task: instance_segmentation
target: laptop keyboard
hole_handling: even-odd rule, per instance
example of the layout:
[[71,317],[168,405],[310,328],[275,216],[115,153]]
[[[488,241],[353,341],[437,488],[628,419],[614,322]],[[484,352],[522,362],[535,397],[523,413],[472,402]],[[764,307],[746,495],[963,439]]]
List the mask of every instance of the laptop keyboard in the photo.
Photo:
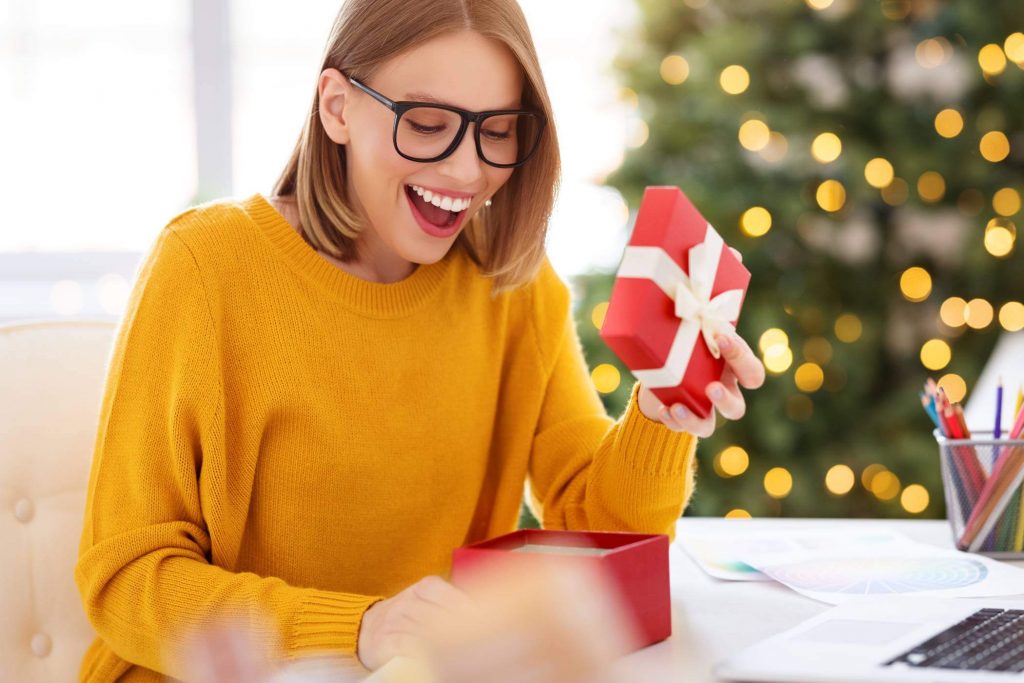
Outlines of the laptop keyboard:
[[963,620],[886,663],[886,665],[903,664],[913,667],[1016,672],[1024,671],[1024,610],[1008,610],[991,608],[979,610]]

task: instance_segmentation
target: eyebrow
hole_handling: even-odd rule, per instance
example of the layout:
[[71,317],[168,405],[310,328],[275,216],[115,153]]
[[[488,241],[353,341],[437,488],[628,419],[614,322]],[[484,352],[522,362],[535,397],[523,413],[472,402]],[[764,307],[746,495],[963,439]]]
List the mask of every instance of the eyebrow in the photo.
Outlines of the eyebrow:
[[[404,99],[418,101],[427,102],[449,106],[457,107],[459,106],[450,102],[443,100],[424,92],[413,92],[405,94]],[[495,108],[494,110],[508,110],[520,108],[521,104],[517,102],[507,106]]]

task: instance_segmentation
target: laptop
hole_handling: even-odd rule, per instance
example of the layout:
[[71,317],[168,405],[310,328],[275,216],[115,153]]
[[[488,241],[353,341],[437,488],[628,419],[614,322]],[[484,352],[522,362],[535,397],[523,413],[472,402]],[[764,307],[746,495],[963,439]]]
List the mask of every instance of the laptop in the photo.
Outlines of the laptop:
[[884,598],[873,598],[841,604],[789,630],[759,642],[727,658],[713,669],[716,676],[725,681],[808,683],[871,683],[886,681],[944,683],[1024,681],[1024,598],[935,598],[896,596]]

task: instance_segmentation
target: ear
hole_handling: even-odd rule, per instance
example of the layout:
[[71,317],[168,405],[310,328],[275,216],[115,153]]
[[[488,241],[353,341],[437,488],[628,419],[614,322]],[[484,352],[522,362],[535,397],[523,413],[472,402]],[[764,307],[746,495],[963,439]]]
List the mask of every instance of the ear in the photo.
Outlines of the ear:
[[348,144],[350,137],[350,133],[347,120],[345,116],[346,108],[351,102],[352,87],[345,75],[335,68],[328,68],[321,73],[318,83],[319,102],[318,113],[322,124],[329,138],[337,144]]

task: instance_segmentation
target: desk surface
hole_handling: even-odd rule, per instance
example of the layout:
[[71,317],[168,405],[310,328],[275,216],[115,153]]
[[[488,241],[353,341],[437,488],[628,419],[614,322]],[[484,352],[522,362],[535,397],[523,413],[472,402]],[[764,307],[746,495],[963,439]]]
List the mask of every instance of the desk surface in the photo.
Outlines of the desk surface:
[[[730,582],[711,578],[689,558],[677,543],[670,548],[673,625],[673,635],[665,641],[623,658],[616,667],[616,672],[626,680],[640,680],[653,683],[705,683],[717,681],[711,672],[713,665],[730,654],[757,641],[789,628],[830,608],[827,604],[810,599],[775,582]],[[713,518],[682,518],[677,524],[677,539],[693,529],[720,529],[723,536],[735,529],[827,528],[847,524],[872,525],[901,532],[916,540],[946,548],[954,548],[948,522],[936,520],[788,519],[757,518],[749,520]],[[1024,562],[1010,562],[1016,566],[1024,567]]]

